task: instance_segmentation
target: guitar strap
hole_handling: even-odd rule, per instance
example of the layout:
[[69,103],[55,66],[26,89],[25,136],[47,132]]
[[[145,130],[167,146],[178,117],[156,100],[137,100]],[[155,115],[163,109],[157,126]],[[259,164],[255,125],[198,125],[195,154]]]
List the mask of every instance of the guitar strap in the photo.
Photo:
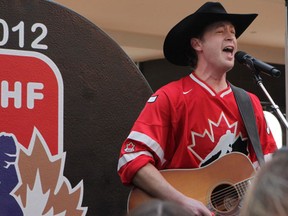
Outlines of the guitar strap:
[[264,165],[264,157],[261,146],[258,132],[254,110],[249,96],[247,92],[241,88],[235,86],[230,83],[230,85],[236,99],[237,104],[241,115],[249,137],[257,157],[260,166]]

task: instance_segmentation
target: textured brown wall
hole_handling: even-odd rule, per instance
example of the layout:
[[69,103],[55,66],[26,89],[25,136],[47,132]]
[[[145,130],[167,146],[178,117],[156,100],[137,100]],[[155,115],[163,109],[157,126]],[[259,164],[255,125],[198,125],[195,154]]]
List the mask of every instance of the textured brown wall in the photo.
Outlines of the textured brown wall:
[[[66,160],[64,170],[64,174],[74,187],[82,180],[84,185],[84,195],[82,206],[88,206],[87,215],[100,216],[114,215],[118,216],[124,214],[126,207],[126,202],[129,190],[122,185],[116,172],[119,152],[122,142],[128,134],[131,126],[152,91],[143,76],[134,64],[118,45],[99,28],[86,19],[71,11],[51,1],[37,0],[0,0],[0,16],[9,24],[10,34],[8,42],[0,48],[19,50],[28,50],[42,53],[48,57],[56,64],[60,71],[64,82],[64,144],[63,148],[66,153]],[[42,23],[48,28],[48,34],[41,42],[49,46],[47,50],[31,49],[31,43],[39,33],[31,33],[31,26],[36,23]],[[17,25],[22,20],[25,24],[25,47],[19,47],[17,32],[12,32],[10,27]],[[1,79],[5,78],[2,72]]]

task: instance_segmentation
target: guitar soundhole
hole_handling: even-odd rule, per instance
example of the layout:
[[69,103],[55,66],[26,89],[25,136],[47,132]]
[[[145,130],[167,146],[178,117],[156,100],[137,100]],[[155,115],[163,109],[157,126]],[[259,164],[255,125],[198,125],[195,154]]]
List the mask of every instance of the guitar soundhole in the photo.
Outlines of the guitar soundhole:
[[219,212],[229,212],[235,209],[239,204],[240,200],[239,196],[235,187],[228,184],[222,184],[218,186],[212,191],[211,202],[214,208]]

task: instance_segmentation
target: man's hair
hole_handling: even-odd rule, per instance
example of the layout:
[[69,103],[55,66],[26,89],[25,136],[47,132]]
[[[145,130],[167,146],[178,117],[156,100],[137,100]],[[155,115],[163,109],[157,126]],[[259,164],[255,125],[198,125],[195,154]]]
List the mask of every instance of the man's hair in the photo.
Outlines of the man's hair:
[[153,216],[180,216],[178,215],[185,216],[193,216],[195,215],[191,213],[182,206],[178,204],[173,202],[156,199],[152,199],[151,201],[145,202],[141,205],[137,207],[130,212],[129,212],[127,216],[148,216],[146,215]]
[[213,24],[212,23],[202,29],[199,33],[198,35],[191,35],[190,39],[189,44],[187,44],[186,54],[188,61],[188,65],[193,69],[191,70],[195,70],[197,66],[198,61],[198,57],[196,52],[193,47],[192,47],[190,42],[192,38],[196,38],[200,40],[204,39],[203,38],[204,33],[209,25]]
[[244,205],[242,210],[241,215],[246,216],[258,216],[267,215],[280,216],[284,216],[288,215],[288,204],[287,200],[288,194],[288,152],[287,148],[276,151],[271,161],[267,162],[256,174],[256,176],[252,183],[251,187],[249,188],[246,196],[244,201]]
[[198,57],[196,52],[192,47],[191,45],[187,47],[186,54],[188,61],[188,65],[193,69],[191,70],[195,70],[198,62]]

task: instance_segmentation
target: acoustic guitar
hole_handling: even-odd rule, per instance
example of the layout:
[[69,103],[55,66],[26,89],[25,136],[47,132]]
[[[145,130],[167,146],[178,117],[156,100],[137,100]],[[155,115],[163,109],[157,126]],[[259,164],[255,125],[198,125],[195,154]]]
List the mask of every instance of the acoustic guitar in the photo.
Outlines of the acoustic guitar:
[[[187,196],[202,202],[216,215],[223,215],[228,216],[237,215],[241,207],[241,202],[248,186],[250,184],[254,174],[255,174],[255,170],[251,162],[248,157],[241,153],[235,153],[233,152],[222,157],[207,166],[195,169],[174,169],[162,170],[161,173],[168,182],[178,190]],[[129,194],[127,206],[128,211],[153,198],[139,188],[134,187]]]

